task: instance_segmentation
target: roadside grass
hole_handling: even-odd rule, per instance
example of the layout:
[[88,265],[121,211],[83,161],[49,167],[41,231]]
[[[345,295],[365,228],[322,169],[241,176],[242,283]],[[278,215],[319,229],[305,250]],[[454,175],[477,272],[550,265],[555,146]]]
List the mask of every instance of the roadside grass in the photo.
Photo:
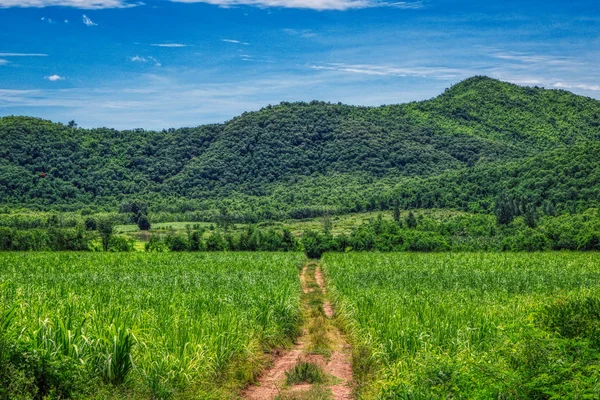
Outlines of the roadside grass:
[[286,384],[291,386],[292,385],[296,385],[301,383],[316,384],[321,384],[326,382],[327,378],[325,373],[321,367],[316,364],[309,362],[302,362],[297,364],[290,370],[286,372]]
[[304,391],[290,391],[280,394],[274,398],[276,400],[331,400],[332,398],[331,390],[328,388],[320,385],[316,385]]
[[324,301],[324,295],[315,278],[316,263],[308,263],[305,285],[308,289],[308,293],[303,293],[303,302],[305,306],[304,314],[306,319],[310,321],[308,325],[308,338],[309,336],[308,351],[312,354],[319,354],[329,358],[331,353],[330,326],[325,315],[323,307]]

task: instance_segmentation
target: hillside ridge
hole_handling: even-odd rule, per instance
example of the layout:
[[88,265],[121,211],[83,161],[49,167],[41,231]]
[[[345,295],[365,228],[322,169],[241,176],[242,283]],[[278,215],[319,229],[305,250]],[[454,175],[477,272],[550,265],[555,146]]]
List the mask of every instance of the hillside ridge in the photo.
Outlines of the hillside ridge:
[[[349,186],[364,195],[366,187],[387,190],[407,180],[426,179],[478,167],[500,168],[504,164],[542,155],[557,148],[600,141],[600,101],[559,90],[524,87],[479,76],[457,83],[433,99],[403,104],[367,107],[319,102],[286,102],[242,114],[224,123],[159,131],[74,128],[38,118],[12,116],[0,118],[0,204],[10,208],[16,205],[37,209],[78,209],[82,204],[108,209],[117,207],[119,202],[136,197],[148,199],[157,209],[216,210],[225,202],[237,209],[258,203],[276,213],[291,214],[293,209],[308,207],[356,208],[343,199]],[[270,204],[273,196],[279,197],[277,204]],[[369,204],[381,200],[364,199]]]

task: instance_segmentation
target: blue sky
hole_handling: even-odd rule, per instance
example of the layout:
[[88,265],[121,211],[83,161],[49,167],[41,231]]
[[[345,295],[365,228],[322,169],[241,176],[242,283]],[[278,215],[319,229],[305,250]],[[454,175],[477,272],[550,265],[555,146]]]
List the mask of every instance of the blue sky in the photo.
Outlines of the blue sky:
[[313,99],[360,105],[380,105],[432,98],[454,83],[473,75],[485,75],[520,84],[559,88],[600,99],[600,2],[596,0],[500,1],[430,0],[398,2],[391,0],[142,0],[0,0],[0,115],[27,115],[65,122],[75,118],[80,126],[159,129],[225,121],[241,113],[284,101],[309,101]]

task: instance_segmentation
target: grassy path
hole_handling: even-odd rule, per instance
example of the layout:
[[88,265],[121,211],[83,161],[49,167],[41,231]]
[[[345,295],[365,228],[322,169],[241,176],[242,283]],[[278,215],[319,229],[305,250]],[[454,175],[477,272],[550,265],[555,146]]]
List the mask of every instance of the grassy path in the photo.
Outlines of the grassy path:
[[283,352],[275,357],[272,367],[260,377],[257,384],[250,387],[244,392],[243,397],[249,400],[263,400],[267,399],[286,400],[344,400],[353,398],[351,355],[350,347],[341,333],[332,322],[334,314],[333,309],[327,298],[326,287],[320,267],[317,262],[309,262],[303,267],[300,278],[302,283],[302,302],[304,317],[303,333],[293,348]]

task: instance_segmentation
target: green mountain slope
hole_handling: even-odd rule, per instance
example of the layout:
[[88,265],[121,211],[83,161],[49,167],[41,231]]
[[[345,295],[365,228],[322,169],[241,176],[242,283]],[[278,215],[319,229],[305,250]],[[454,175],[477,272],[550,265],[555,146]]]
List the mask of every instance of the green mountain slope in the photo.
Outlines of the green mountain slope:
[[[0,204],[12,207],[75,209],[85,206],[113,208],[125,199],[140,198],[147,199],[155,210],[179,211],[216,209],[224,200],[237,213],[268,217],[305,216],[321,209],[343,212],[385,208],[400,200],[406,206],[476,208],[486,209],[499,191],[512,190],[546,200],[536,186],[528,183],[527,173],[535,180],[561,173],[567,182],[560,185],[548,184],[560,192],[555,198],[561,200],[573,178],[587,169],[577,164],[565,173],[561,167],[580,159],[597,162],[591,146],[600,140],[600,102],[564,91],[526,88],[483,77],[474,77],[455,85],[436,98],[427,101],[378,107],[358,107],[318,102],[304,103],[285,103],[242,115],[225,123],[157,132],[138,130],[122,132],[106,128],[86,130],[26,117],[0,117]],[[520,167],[527,168],[510,180],[501,175]],[[562,160],[561,151],[552,152],[555,148],[568,149],[570,160]],[[577,194],[577,201],[589,202],[594,199]],[[547,165],[540,160],[557,160]]]

